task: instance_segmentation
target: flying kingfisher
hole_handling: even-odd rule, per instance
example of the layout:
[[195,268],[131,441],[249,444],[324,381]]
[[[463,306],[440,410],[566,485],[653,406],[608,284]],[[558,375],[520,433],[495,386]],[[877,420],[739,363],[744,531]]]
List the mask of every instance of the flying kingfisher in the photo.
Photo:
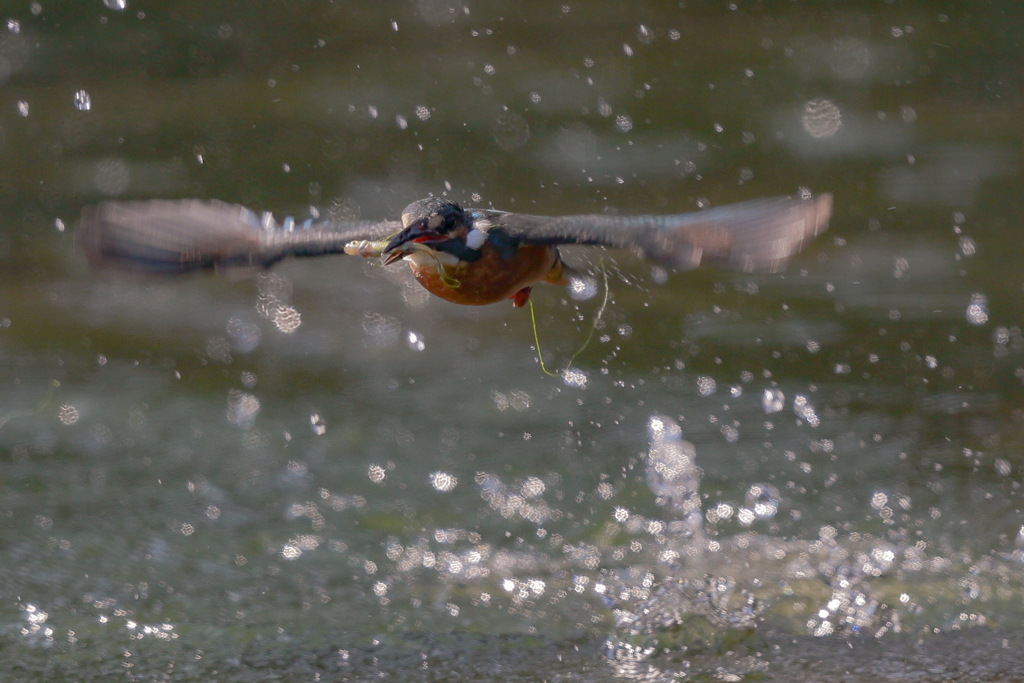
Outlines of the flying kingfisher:
[[413,202],[402,212],[401,221],[332,221],[298,224],[290,218],[279,224],[269,213],[259,214],[241,206],[214,200],[151,200],[102,203],[83,210],[77,240],[93,263],[160,272],[181,272],[205,268],[268,267],[284,258],[342,253],[381,258],[385,266],[399,260],[407,261],[420,284],[433,294],[456,304],[483,305],[511,299],[515,307],[525,306],[535,283],[568,284],[571,269],[563,263],[558,248],[562,244],[596,245],[631,250],[655,264],[684,271],[705,264],[746,272],[777,272],[814,237],[826,229],[833,205],[830,193],[811,198],[783,197],[760,199],[685,214],[625,216],[599,214],[549,217],[463,207],[449,199],[432,197]]

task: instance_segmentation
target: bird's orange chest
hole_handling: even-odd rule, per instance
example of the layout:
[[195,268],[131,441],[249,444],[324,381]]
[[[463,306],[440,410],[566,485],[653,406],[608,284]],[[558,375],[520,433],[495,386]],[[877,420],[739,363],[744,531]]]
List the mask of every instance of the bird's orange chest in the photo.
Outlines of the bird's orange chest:
[[488,242],[481,247],[481,257],[474,261],[463,261],[443,266],[444,255],[439,254],[437,260],[425,254],[417,254],[412,258],[407,257],[415,277],[423,287],[435,295],[450,302],[466,305],[484,305],[499,302],[512,297],[523,288],[528,287],[547,276],[559,261],[557,249],[553,247],[533,245],[518,245],[511,258],[502,258],[497,249]]

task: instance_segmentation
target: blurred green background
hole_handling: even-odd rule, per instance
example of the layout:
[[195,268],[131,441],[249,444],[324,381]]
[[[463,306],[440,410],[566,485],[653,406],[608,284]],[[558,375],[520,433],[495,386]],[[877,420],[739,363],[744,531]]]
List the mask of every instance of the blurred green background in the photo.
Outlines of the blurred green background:
[[[326,2],[89,2],[7,2],[0,13],[0,468],[0,662],[8,680],[319,680],[1009,680],[1024,673],[1022,467],[1021,147],[1023,10],[1012,3],[918,2]],[[395,219],[408,202],[435,193],[472,205],[535,213],[674,213],[805,190],[835,194],[832,227],[782,274],[667,273],[623,253],[570,249],[566,256],[599,284],[587,301],[544,286],[533,291],[544,358],[558,368],[581,345],[600,305],[601,267],[609,273],[610,305],[572,375],[552,378],[540,372],[528,314],[505,304],[470,310],[429,297],[405,270],[342,257],[282,264],[267,275],[157,279],[90,270],[73,242],[81,207],[106,199],[212,197],[298,219]]]

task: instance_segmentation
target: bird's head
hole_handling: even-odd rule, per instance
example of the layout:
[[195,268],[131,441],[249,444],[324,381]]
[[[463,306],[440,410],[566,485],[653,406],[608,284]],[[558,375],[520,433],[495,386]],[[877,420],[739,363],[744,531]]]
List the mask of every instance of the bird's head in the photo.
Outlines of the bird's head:
[[480,257],[479,249],[485,240],[484,234],[468,225],[466,215],[461,206],[453,201],[433,197],[412,202],[402,213],[403,230],[391,239],[383,251],[384,263],[388,264],[408,254],[427,251],[449,253],[463,261],[471,261]]

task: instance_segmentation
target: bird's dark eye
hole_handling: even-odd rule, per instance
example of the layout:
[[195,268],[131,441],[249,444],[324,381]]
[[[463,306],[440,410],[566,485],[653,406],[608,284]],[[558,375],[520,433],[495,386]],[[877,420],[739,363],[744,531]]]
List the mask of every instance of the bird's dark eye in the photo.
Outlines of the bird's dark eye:
[[420,209],[420,205],[424,205],[421,215],[426,216],[422,220],[427,229],[439,234],[447,234],[456,230],[463,222],[463,209],[457,204],[447,200],[427,199],[416,203],[407,208],[406,213],[410,216],[407,218],[403,217],[403,221],[410,223],[417,219],[412,217]]
[[461,208],[453,203],[446,203],[428,218],[428,227],[433,230],[445,234],[452,232],[457,228],[461,221],[461,217],[462,213]]

